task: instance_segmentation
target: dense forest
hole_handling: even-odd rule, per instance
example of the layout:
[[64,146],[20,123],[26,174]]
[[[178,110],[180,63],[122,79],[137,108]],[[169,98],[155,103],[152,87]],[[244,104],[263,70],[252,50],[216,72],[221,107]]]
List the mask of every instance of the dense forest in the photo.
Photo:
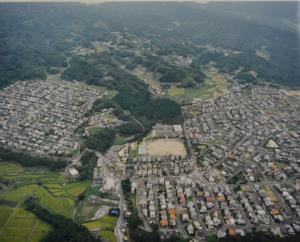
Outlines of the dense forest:
[[96,165],[98,158],[95,153],[94,151],[85,150],[80,159],[81,165],[78,169],[80,174],[80,179],[83,180],[88,180],[92,178],[93,174],[93,170]]
[[[113,143],[115,138],[115,131],[111,129],[105,128],[96,128],[91,132],[90,136],[87,137],[85,145],[90,149],[96,150],[100,152],[106,152],[110,147]],[[87,165],[88,162],[86,161],[85,156],[83,162],[83,163]],[[87,159],[90,160],[92,159]]]
[[11,150],[0,146],[0,163],[3,159],[3,161],[11,161],[19,163],[23,166],[28,167],[45,167],[50,169],[51,170],[57,170],[65,168],[65,166],[69,163],[67,160],[60,158],[53,158],[41,156],[31,155],[27,153],[20,152],[14,151]]

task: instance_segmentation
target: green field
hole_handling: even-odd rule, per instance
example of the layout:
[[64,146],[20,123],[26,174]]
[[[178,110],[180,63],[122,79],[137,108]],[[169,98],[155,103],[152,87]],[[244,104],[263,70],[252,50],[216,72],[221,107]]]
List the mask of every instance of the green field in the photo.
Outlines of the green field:
[[0,229],[5,224],[7,220],[10,216],[14,210],[13,208],[5,206],[0,206]]
[[8,165],[8,163],[4,163],[0,162],[0,177],[7,180],[13,180],[18,177],[19,174],[23,172],[23,167],[17,164],[12,164]]
[[91,220],[100,207],[101,206],[90,205],[82,204],[77,207],[77,219],[78,217],[79,221],[83,221],[82,222]]
[[100,237],[106,239],[111,242],[117,242],[117,240],[114,234],[114,232],[110,231],[100,231],[98,234]]
[[76,199],[82,193],[89,187],[89,181],[75,182],[70,183],[58,173],[52,172],[45,170],[27,170],[18,165],[10,163],[0,163],[0,170],[1,168],[0,177],[2,179],[7,179],[11,181],[15,181],[15,186],[4,192],[0,193],[0,199],[11,201],[21,204],[25,201],[25,199],[31,196],[37,197],[40,205],[54,213],[63,215],[68,218],[72,217]]
[[89,186],[90,182],[88,181],[81,181],[83,182],[79,182],[68,184],[65,186],[65,191],[70,195],[74,197],[77,197],[85,191],[86,191]]
[[14,241],[21,242],[37,242],[44,238],[47,235],[51,228],[49,225],[40,220],[33,214],[21,208],[14,208],[6,206],[0,206],[0,215],[1,220],[0,229],[0,242],[16,242]]
[[109,216],[105,216],[100,219],[88,222],[81,224],[90,230],[95,229],[111,229],[113,230],[117,222],[118,218],[116,217]]
[[193,88],[184,88],[172,87],[167,90],[167,96],[175,101],[179,103],[181,103],[185,101],[189,101],[195,98],[207,99],[213,97],[223,94],[227,92],[227,80],[226,82],[227,77],[219,72],[215,67],[209,66],[205,72],[206,76],[206,77],[202,86],[201,87]]
[[125,139],[121,136],[118,134],[117,133],[114,141],[114,144],[112,145],[122,145],[126,143]]
[[109,216],[105,216],[100,219],[84,223],[82,225],[86,227],[87,229],[92,230],[99,230],[98,235],[103,238],[107,239],[111,242],[115,242],[117,241],[114,234],[114,229],[116,225],[118,218],[116,217]]

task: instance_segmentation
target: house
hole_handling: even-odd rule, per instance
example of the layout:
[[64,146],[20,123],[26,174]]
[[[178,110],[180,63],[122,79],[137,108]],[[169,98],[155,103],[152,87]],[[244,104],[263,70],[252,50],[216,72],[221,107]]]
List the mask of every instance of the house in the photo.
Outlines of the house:
[[168,221],[165,219],[164,219],[160,221],[160,225],[163,227],[169,226],[168,225]]
[[194,226],[191,224],[190,223],[187,227],[187,231],[189,235],[194,235]]
[[217,232],[217,236],[219,239],[227,237],[226,236],[226,232],[223,230],[218,230]]
[[182,214],[182,221],[185,222],[189,221],[189,217],[187,213],[183,213],[185,214]]
[[221,202],[225,202],[225,196],[221,193],[219,193],[217,199],[217,200]]
[[74,167],[70,167],[72,168],[69,168],[68,172],[71,177],[71,178],[76,179],[80,178],[78,177],[80,176],[78,171]]
[[168,212],[169,212],[170,219],[172,219],[176,220],[176,213],[174,208],[170,208]]
[[237,234],[236,229],[234,228],[229,228],[228,233],[230,236],[236,236]]

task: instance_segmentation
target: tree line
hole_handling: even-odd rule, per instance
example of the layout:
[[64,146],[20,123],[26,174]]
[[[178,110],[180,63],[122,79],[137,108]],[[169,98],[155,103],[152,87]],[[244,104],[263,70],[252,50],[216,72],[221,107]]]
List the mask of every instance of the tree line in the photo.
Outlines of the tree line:
[[89,180],[92,178],[93,174],[93,170],[96,165],[98,158],[95,153],[94,151],[85,150],[80,159],[81,163],[82,166],[78,167],[78,170],[80,174],[80,179],[83,180]]
[[6,148],[0,146],[0,161],[11,161],[16,162],[26,167],[45,167],[50,169],[51,170],[56,170],[63,169],[69,163],[67,160],[59,158],[54,158],[43,156],[31,155],[27,153],[14,151],[10,149]]
[[64,216],[50,213],[49,211],[42,207],[36,202],[34,198],[29,198],[24,202],[23,206],[25,209],[31,212],[40,219],[51,225],[52,228],[45,238],[41,241],[44,242],[100,242],[101,240],[95,237],[89,232],[87,228],[86,228],[81,225],[75,223],[70,219],[65,218]]

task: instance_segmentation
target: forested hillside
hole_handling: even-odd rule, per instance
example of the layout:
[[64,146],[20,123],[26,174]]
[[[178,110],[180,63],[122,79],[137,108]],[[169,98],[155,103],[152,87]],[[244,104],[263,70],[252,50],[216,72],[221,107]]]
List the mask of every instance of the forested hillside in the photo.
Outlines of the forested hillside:
[[[116,60],[128,68],[140,64],[162,76],[161,81],[166,82],[172,81],[181,82],[183,86],[192,86],[202,82],[203,71],[201,67],[212,61],[217,63],[218,68],[223,71],[231,73],[239,73],[239,77],[243,77],[252,81],[257,78],[289,86],[299,86],[300,68],[298,34],[292,29],[296,18],[295,5],[290,3],[275,5],[271,3],[232,3],[225,7],[222,3],[206,4],[184,3],[109,3],[94,5],[87,5],[76,3],[66,3],[40,4],[36,3],[12,4],[1,3],[0,11],[0,86],[4,86],[19,79],[45,78],[48,72],[62,70],[67,67],[68,59],[71,55],[71,50],[78,46],[94,48],[93,43],[99,41],[112,41],[112,33],[120,32],[122,34],[132,35],[144,42],[142,48],[147,51],[138,50],[130,51],[137,47],[135,44],[127,42],[124,49],[107,49],[103,58],[100,57],[99,63],[104,62],[108,66],[112,63],[117,66],[112,72],[121,71]],[[95,62],[91,63],[94,67],[89,68],[85,65],[79,65],[86,70],[69,70],[65,75],[80,80],[84,79],[89,82],[98,82],[103,73],[103,66],[99,65],[95,69]],[[174,54],[186,57],[191,55],[194,64],[187,69],[180,68],[174,72],[174,65],[167,58]],[[104,79],[105,85],[113,87],[115,85]],[[185,73],[191,73],[190,77]],[[76,64],[75,60],[70,63]]]
[[225,12],[229,15],[234,16],[258,23],[262,25],[270,26],[276,28],[282,29],[283,30],[298,31],[299,16],[297,16],[298,7],[298,3],[295,1],[268,2],[262,2],[258,4],[254,4],[250,1],[248,2],[228,2],[224,3],[218,2],[212,2],[208,4],[201,5],[202,8],[213,11],[218,11],[224,14]]

